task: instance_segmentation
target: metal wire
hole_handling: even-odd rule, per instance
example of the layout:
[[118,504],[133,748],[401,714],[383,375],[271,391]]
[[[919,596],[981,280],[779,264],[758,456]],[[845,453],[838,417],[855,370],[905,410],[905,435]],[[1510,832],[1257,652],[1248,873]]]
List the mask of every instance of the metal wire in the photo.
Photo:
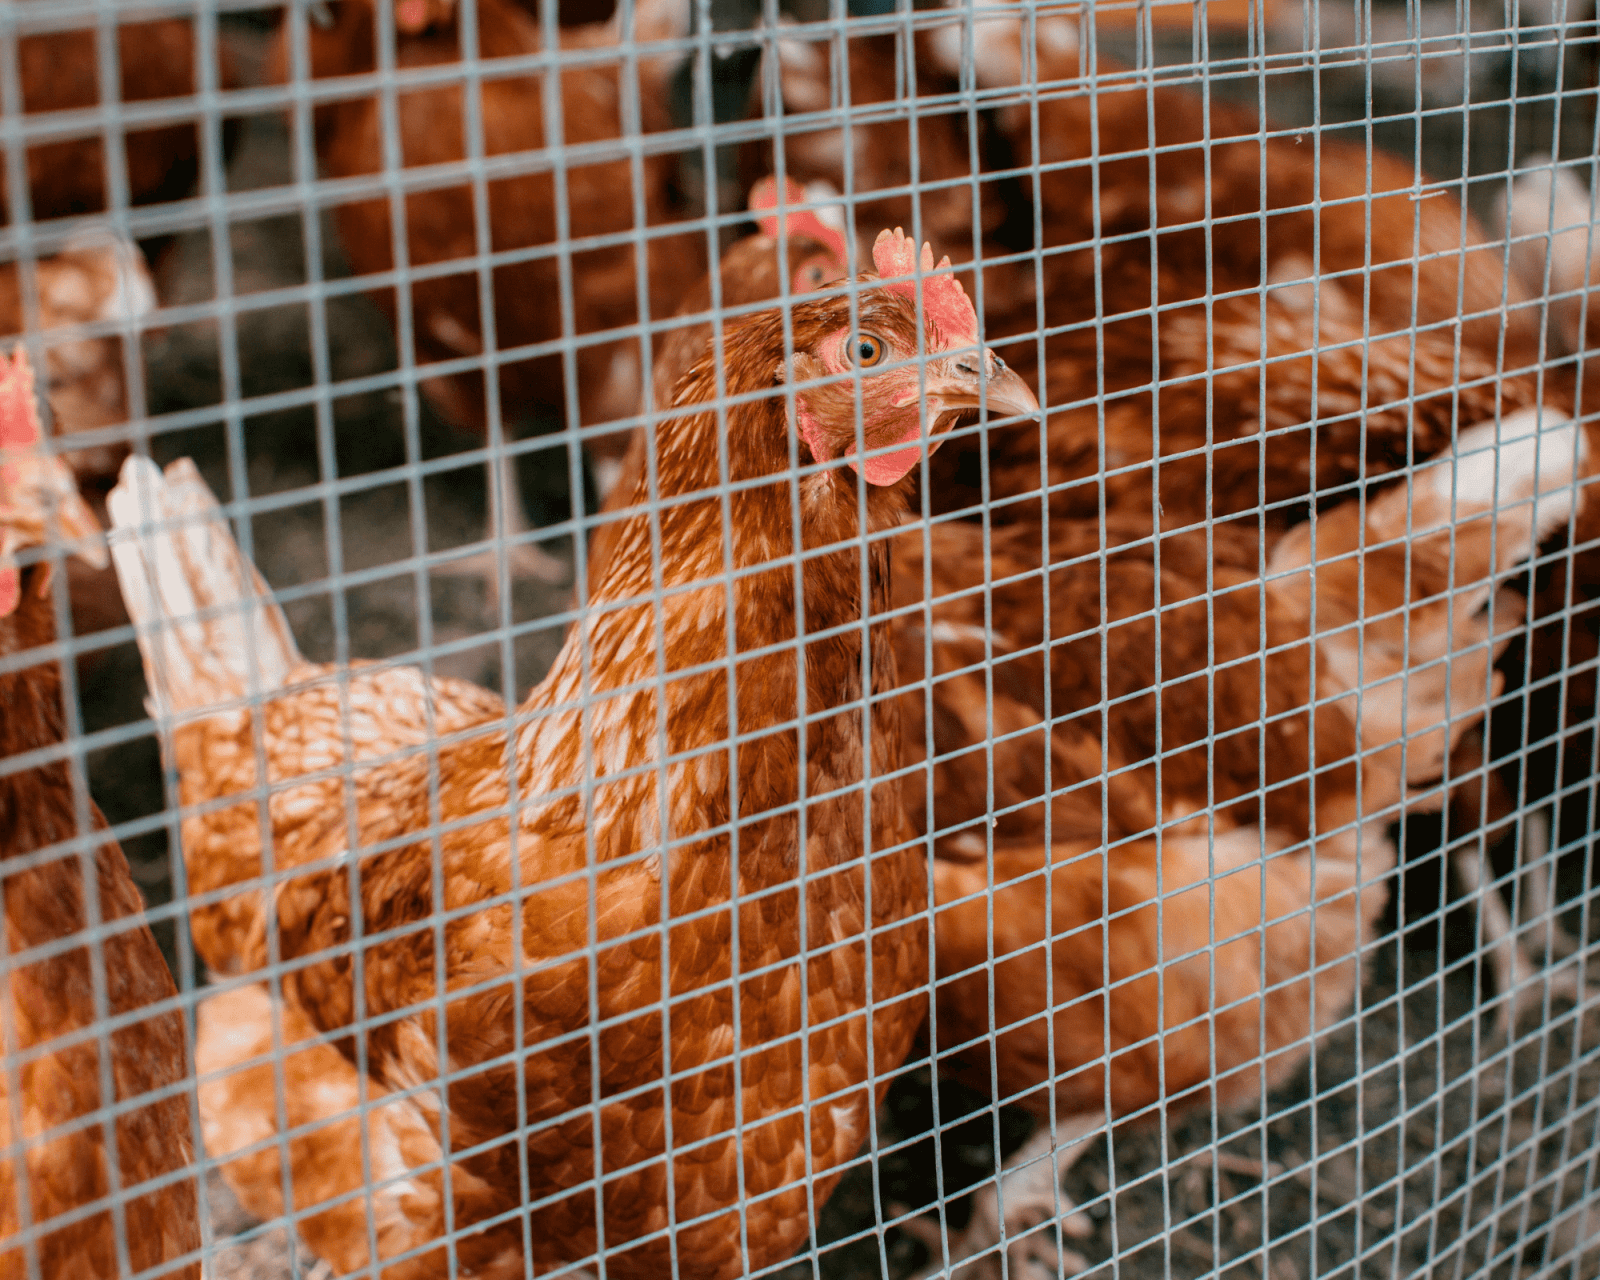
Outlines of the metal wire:
[[[328,718],[305,718],[305,767],[281,771],[270,622],[247,615],[243,686],[207,704],[240,725],[249,785],[220,793],[152,689],[113,572],[80,573],[58,538],[14,556],[54,570],[54,639],[19,646],[0,618],[0,690],[60,674],[62,719],[54,738],[0,740],[0,891],[7,913],[0,1273],[49,1280],[75,1258],[95,1276],[578,1275],[913,1276],[949,1257],[952,1276],[1600,1275],[1594,1158],[1600,1043],[1588,1014],[1599,575],[1579,453],[1556,484],[1501,509],[1518,468],[1517,396],[1542,407],[1532,467],[1579,447],[1557,415],[1585,422],[1600,33],[1592,4],[1333,4],[696,2],[661,29],[664,0],[624,0],[608,30],[520,0],[376,3],[370,48],[335,75],[319,64],[359,0],[262,10],[233,0],[21,0],[0,6],[0,147],[6,152],[0,310],[49,392],[49,441],[100,508],[114,476],[91,457],[193,458],[309,662],[330,664]],[[784,227],[768,298],[710,271],[704,488],[682,485],[653,371],[681,328],[693,256],[712,260],[748,232],[747,187],[764,173],[835,183],[852,275],[887,218],[957,263],[989,347],[1029,374],[1046,422],[1077,424],[1083,442],[1008,419],[991,399],[914,468],[907,517],[840,541],[811,524],[827,484],[863,518],[875,486],[792,431],[763,556],[729,535],[775,486],[744,468],[744,412],[769,398],[797,425],[818,385]],[[595,570],[602,452],[616,431],[642,432],[638,589],[607,595]],[[909,849],[932,902],[909,917],[936,940],[919,980],[893,990],[895,905],[865,868]],[[1414,237],[1398,375],[1376,242],[1397,158]],[[498,696],[464,720],[446,697],[372,717],[369,680],[409,667]],[[853,857],[861,930],[829,934],[841,803],[881,842]],[[113,297],[75,305],[56,272],[140,241],[154,306],[123,248]],[[174,991],[125,1002],[140,927],[122,884],[142,900]],[[1477,562],[1470,450],[1488,448],[1491,593],[1455,581]],[[765,384],[739,383],[737,345],[770,306],[785,313]],[[863,1034],[859,1076],[840,1086],[836,1043],[925,1007],[914,1044]],[[739,769],[782,737],[793,793],[768,807]],[[148,1211],[188,1190],[193,1236],[153,1261]],[[153,1106],[176,1104],[193,1149],[149,1173]],[[919,269],[914,383],[933,389],[932,279]],[[815,583],[829,554],[872,609],[831,617]],[[228,968],[204,953],[245,893],[256,930]],[[340,105],[376,103],[362,164],[338,160]],[[424,164],[425,103],[460,95],[459,132]],[[268,995],[253,1044],[205,1020],[256,989]],[[1487,230],[1474,256],[1421,234],[1444,207]],[[718,1070],[734,1082],[727,1130],[705,1130],[693,1104]],[[129,61],[145,23],[184,33],[172,67]],[[542,816],[569,805],[581,858],[550,865]],[[25,816],[58,774],[70,818],[40,837]],[[348,238],[362,201],[381,205],[390,258]],[[171,1077],[131,1037],[176,1013]],[[895,701],[882,683],[888,637],[923,664]],[[727,730],[695,740],[682,706],[696,680]],[[830,288],[847,339],[874,295],[850,278]],[[767,584],[793,627],[762,632],[740,603]],[[606,137],[573,84],[610,83],[619,127]],[[870,454],[869,377],[854,372],[852,452]],[[450,861],[490,826],[500,881]],[[560,969],[571,1008],[554,1030],[529,1012]],[[1270,459],[1304,445],[1309,484],[1285,497]],[[94,84],[81,101],[50,98],[35,54],[48,46],[57,78]],[[567,775],[513,767],[556,741],[577,748]],[[782,878],[751,867],[777,828],[795,832]],[[377,776],[410,787],[400,821],[375,821]],[[541,334],[518,311],[531,272],[550,284]],[[1242,448],[1259,460],[1247,494],[1214,487]],[[518,575],[532,546],[561,558],[568,582]],[[459,786],[491,733],[499,755],[469,804]],[[38,882],[73,904],[53,935],[35,907]],[[714,546],[683,546],[688,512],[714,508]],[[153,182],[141,146],[191,130]],[[254,838],[260,868],[240,883],[215,872]],[[726,877],[686,901],[710,849],[726,850]],[[1198,152],[1199,204],[1162,180]],[[826,654],[847,653],[854,685],[830,702]],[[1061,237],[1063,190],[1079,197],[1087,241]],[[1093,104],[1084,138],[1057,135],[1066,102]],[[595,357],[628,393],[593,411]],[[1466,736],[1420,781],[1439,723]],[[513,226],[528,200],[548,201],[550,236]],[[1313,195],[1272,203],[1303,153]],[[771,1006],[795,995],[799,1020],[761,1042]],[[540,143],[507,146],[512,92]],[[1301,631],[1282,630],[1283,600],[1309,580]],[[520,525],[496,470],[507,467],[538,528]],[[783,706],[747,672],[792,668]],[[1200,140],[1168,139],[1176,88]],[[795,1196],[775,1219],[769,1168],[782,1164]],[[1547,538],[1522,555],[1517,530],[1553,510]],[[657,1211],[636,1221],[615,1190],[628,1179]],[[1254,785],[1234,795],[1229,761],[1254,751]],[[919,718],[894,757],[889,703]],[[625,908],[606,896],[621,873],[649,887]],[[575,1066],[561,1093],[537,1072],[558,1053]],[[69,1204],[51,1162],[91,1171]],[[1442,312],[1422,298],[1444,266],[1455,276]],[[567,644],[564,684],[526,701]],[[64,171],[99,194],[50,203]],[[633,616],[632,651],[592,648]],[[1331,229],[1354,227],[1365,250],[1351,266]],[[1250,681],[1252,714],[1236,723],[1224,699]],[[297,822],[336,832],[307,860]],[[1007,72],[998,23],[1016,24],[1019,64]],[[616,220],[588,223],[599,173]],[[461,410],[460,376],[482,378],[482,407]],[[703,778],[716,794],[703,813],[678,803]],[[468,209],[447,254],[438,211]],[[226,847],[201,839],[245,803]],[[465,278],[468,321],[438,299]],[[859,776],[829,772],[842,733]],[[1371,813],[1341,797],[1395,786]],[[1209,202],[1252,186],[1262,208]],[[1227,256],[1252,237],[1258,276]],[[107,413],[72,397],[92,376]],[[1359,732],[1399,702],[1386,738]],[[1259,147],[1241,178],[1229,143]],[[1448,536],[1427,541],[1440,493]]]

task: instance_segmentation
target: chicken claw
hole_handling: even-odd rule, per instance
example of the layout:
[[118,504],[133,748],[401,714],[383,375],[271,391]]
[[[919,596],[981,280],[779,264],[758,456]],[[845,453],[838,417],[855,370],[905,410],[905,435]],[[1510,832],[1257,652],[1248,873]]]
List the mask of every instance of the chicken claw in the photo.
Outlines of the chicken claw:
[[[1064,1118],[1056,1132],[1043,1127],[1006,1161],[999,1178],[982,1186],[974,1195],[972,1217],[965,1232],[949,1242],[948,1265],[935,1261],[914,1279],[961,1273],[963,1280],[1047,1280],[1088,1269],[1089,1261],[1076,1251],[1057,1247],[1056,1232],[1037,1228],[1053,1221],[1064,1238],[1085,1239],[1095,1231],[1091,1219],[1076,1209],[1060,1188],[1060,1179],[1106,1125],[1103,1111]],[[936,1257],[943,1251],[942,1232],[934,1218],[903,1224],[910,1235],[926,1244]],[[995,1247],[1006,1243],[1004,1253]]]

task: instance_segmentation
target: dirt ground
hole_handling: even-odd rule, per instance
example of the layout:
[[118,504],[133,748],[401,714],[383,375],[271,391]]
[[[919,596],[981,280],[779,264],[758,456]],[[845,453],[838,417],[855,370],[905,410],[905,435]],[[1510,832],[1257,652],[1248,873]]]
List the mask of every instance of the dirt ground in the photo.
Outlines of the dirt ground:
[[[1361,1003],[1291,1082],[1246,1114],[1177,1113],[1167,1125],[1122,1130],[1078,1161],[1065,1188],[1094,1218],[1095,1234],[1072,1245],[1105,1277],[1443,1277],[1600,1274],[1600,1217],[1588,1222],[1600,1087],[1600,1030],[1592,1011],[1535,999],[1514,1053],[1488,1039],[1489,985],[1473,960],[1474,915],[1441,907],[1439,857],[1422,832],[1414,835],[1388,930],[1367,954]],[[413,398],[382,390],[161,435],[150,443],[158,462],[190,454],[225,501],[242,475],[252,498],[291,495],[296,500],[251,520],[250,546],[309,658],[387,657],[433,647],[435,669],[522,696],[549,666],[569,618],[569,589],[520,582],[501,610],[475,579],[419,572],[403,563],[419,549],[442,550],[481,537],[485,495],[481,464],[451,459],[479,445],[442,425]],[[941,1182],[952,1228],[968,1213],[963,1189],[993,1171],[996,1134],[1007,1151],[1027,1136],[1028,1118],[934,1075],[926,1061],[909,1065],[883,1105],[877,1139],[825,1207],[815,1246],[781,1273],[787,1280],[910,1275],[926,1258],[910,1234],[885,1222],[938,1205]],[[148,412],[164,414],[315,385],[312,314],[299,303],[172,327],[146,342]],[[91,788],[123,839],[182,984],[200,983],[171,909],[173,876],[159,756],[150,737],[102,749],[91,760]],[[307,225],[292,215],[233,227],[225,247],[200,232],[185,235],[161,267],[160,292],[169,305],[213,298],[217,256],[225,250],[238,297],[307,281]],[[255,1226],[212,1175],[215,1280],[271,1280],[318,1271],[302,1249],[296,1262],[283,1229]],[[320,326],[333,381],[394,369],[395,349],[386,321],[363,297],[330,300]],[[1419,145],[1440,174],[1503,168],[1508,128],[1505,110],[1475,114],[1469,146],[1459,112],[1429,116]],[[90,733],[139,721],[143,684],[132,644],[104,652],[83,668],[82,707]],[[286,131],[273,116],[248,119],[229,177],[235,190],[291,181]],[[1408,90],[1355,69],[1322,77],[1323,119],[1395,114]],[[527,456],[520,475],[537,521],[566,519],[573,462],[560,445]],[[1274,80],[1273,110],[1289,124],[1312,118],[1312,79],[1304,75]],[[1414,117],[1379,126],[1380,141],[1407,154],[1418,141]],[[323,275],[343,275],[333,227],[320,225]],[[317,489],[329,463],[352,488],[334,503]],[[259,50],[259,31],[229,28],[247,58]],[[428,465],[426,475],[400,473],[407,463]]]

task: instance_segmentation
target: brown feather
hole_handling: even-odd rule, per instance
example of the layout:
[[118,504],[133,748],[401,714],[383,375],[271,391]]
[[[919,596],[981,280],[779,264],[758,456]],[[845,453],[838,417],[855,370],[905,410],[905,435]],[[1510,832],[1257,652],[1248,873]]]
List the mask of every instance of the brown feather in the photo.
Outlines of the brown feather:
[[[143,904],[119,847],[108,836],[94,850],[96,902],[103,940],[29,960],[30,950],[87,935],[92,917],[79,854],[68,853],[18,871],[1,866],[8,951],[19,960],[7,985],[5,1024],[8,1071],[0,1091],[0,1144],[30,1143],[20,1165],[13,1156],[0,1162],[0,1277],[29,1276],[27,1246],[8,1242],[28,1219],[43,1228],[36,1245],[40,1274],[110,1280],[120,1275],[117,1240],[124,1241],[135,1272],[198,1255],[200,1242],[194,1182],[185,1176],[151,1189],[150,1182],[180,1174],[194,1162],[188,1106],[182,1094],[141,1103],[140,1098],[179,1086],[188,1073],[181,1014],[174,1008],[133,1021],[106,1036],[81,1036],[99,1024],[94,999],[96,979],[104,985],[107,1015],[122,1019],[151,1004],[175,1002],[175,986],[142,914]],[[77,835],[80,801],[94,830],[105,831],[104,818],[74,784],[66,760],[19,770],[5,765],[15,755],[57,745],[64,740],[59,669],[53,660],[0,675],[0,847],[7,860],[35,853]],[[10,658],[54,641],[54,604],[38,587],[43,568],[30,569],[19,609],[0,621],[0,656]],[[106,1149],[106,1128],[94,1114],[115,1103],[130,1107],[114,1121],[115,1152]],[[101,1052],[109,1054],[115,1098],[101,1094]],[[77,1222],[51,1230],[49,1220],[77,1209],[91,1211]],[[200,1264],[194,1259],[164,1273],[199,1280]],[[13,1127],[13,1106],[23,1122],[21,1133]],[[121,1201],[120,1225],[111,1206]]]

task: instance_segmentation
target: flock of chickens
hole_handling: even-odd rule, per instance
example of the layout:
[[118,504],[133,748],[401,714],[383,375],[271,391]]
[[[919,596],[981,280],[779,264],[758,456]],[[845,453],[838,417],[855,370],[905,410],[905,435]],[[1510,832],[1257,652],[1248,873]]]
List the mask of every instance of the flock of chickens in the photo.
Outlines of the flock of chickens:
[[[688,52],[689,6],[666,0],[563,32],[554,84],[538,70],[543,29],[515,0],[478,0],[470,29],[447,0],[384,5],[348,0],[288,12],[267,79],[354,80],[319,99],[311,125],[324,174],[356,182],[336,216],[346,255],[428,374],[422,390],[444,418],[493,438],[550,409],[574,413],[604,501],[576,558],[582,611],[547,677],[515,708],[477,686],[390,664],[312,665],[193,465],[128,456],[118,324],[157,305],[139,249],[92,236],[35,267],[31,319],[15,267],[0,282],[12,327],[90,326],[49,353],[48,406],[72,450],[47,449],[32,372],[20,349],[0,379],[0,817],[7,939],[0,1276],[200,1275],[201,1234],[193,1172],[197,1139],[251,1212],[283,1218],[337,1274],[500,1277],[597,1264],[610,1276],[740,1276],[786,1260],[873,1129],[875,1105],[922,1036],[945,1068],[1035,1112],[1042,1126],[980,1192],[965,1233],[910,1215],[933,1269],[1037,1278],[1084,1266],[1059,1174],[1107,1125],[1186,1104],[1237,1105],[1287,1077],[1349,1004],[1398,860],[1389,829],[1404,813],[1448,809],[1452,838],[1504,827],[1515,806],[1485,737],[1506,646],[1524,636],[1535,672],[1594,655],[1595,624],[1569,605],[1599,585],[1590,439],[1576,404],[1582,327],[1589,197],[1546,179],[1513,193],[1510,256],[1455,201],[1422,199],[1411,168],[1338,142],[1267,135],[1252,113],[1125,77],[1102,59],[1088,94],[1074,22],[1009,8],[921,14],[915,32],[787,28],[771,46],[756,114],[782,123],[744,155],[754,230],[710,265],[704,224],[687,224],[671,155],[604,145],[671,127],[667,86]],[[212,982],[188,1044],[182,1002],[142,917],[139,895],[68,751],[57,629],[111,579],[75,573],[70,599],[51,590],[66,553],[103,567],[99,510],[180,799],[190,930]],[[487,572],[562,577],[505,475],[497,479]],[[440,80],[384,104],[370,72],[449,65],[474,46],[485,71],[472,99]],[[128,139],[129,198],[169,200],[196,143],[180,128],[145,178]],[[56,168],[30,154],[31,212],[93,212],[106,193],[60,191]],[[539,153],[559,138],[567,161],[448,186],[462,160]],[[395,198],[361,188],[390,158],[446,174]],[[899,112],[908,74],[935,104],[975,85],[989,107]],[[1593,683],[1563,706],[1568,727],[1593,721]],[[1506,974],[1529,963],[1502,926]],[[176,20],[140,38],[189,41]]]

